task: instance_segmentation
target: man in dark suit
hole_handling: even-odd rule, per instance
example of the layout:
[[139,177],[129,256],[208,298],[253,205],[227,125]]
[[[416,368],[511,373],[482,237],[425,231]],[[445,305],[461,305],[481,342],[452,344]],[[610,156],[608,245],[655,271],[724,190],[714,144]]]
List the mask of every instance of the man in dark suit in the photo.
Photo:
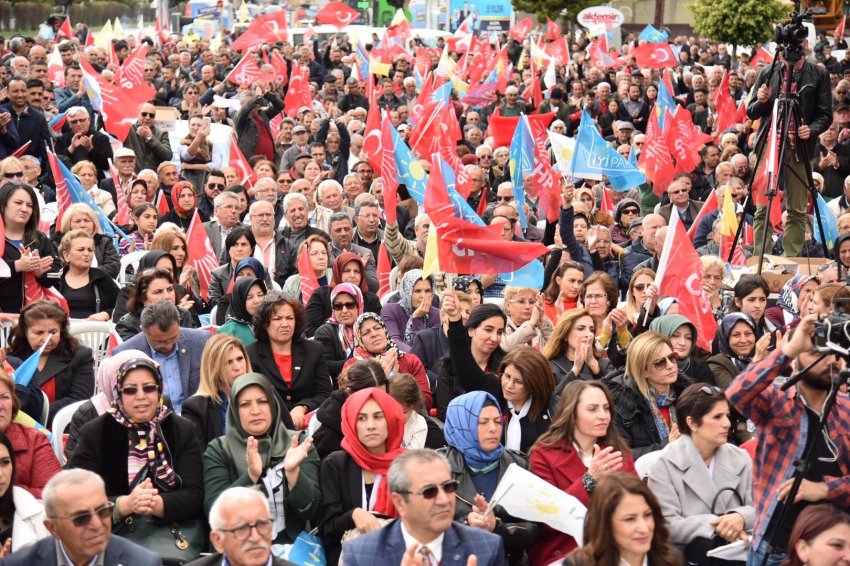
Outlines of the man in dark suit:
[[130,349],[139,350],[147,354],[159,364],[166,393],[171,401],[175,412],[181,413],[183,401],[196,392],[200,382],[201,357],[205,344],[213,335],[207,331],[179,327],[180,313],[175,305],[169,301],[161,301],[147,306],[141,311],[141,333],[134,336],[117,347],[115,353]]
[[416,555],[424,566],[469,566],[475,556],[478,566],[502,566],[506,560],[502,538],[483,529],[463,525],[454,521],[457,481],[452,479],[449,465],[444,456],[432,450],[416,449],[406,451],[394,460],[387,475],[388,486],[400,519],[378,530],[358,537],[343,545],[343,566],[358,566],[411,563]]
[[217,553],[191,562],[186,566],[219,566],[224,563],[233,566],[269,565],[274,566],[296,566],[291,562],[271,555],[273,519],[269,511],[268,501],[259,490],[246,487],[231,487],[221,493],[211,507],[209,517],[211,529],[210,540]]
[[44,522],[53,537],[47,537],[0,560],[0,566],[55,566],[85,564],[96,564],[104,566],[161,566],[161,560],[157,555],[134,543],[111,534],[113,504],[107,499],[104,483],[100,476],[90,471],[81,469],[63,470],[48,481],[43,492],[46,518]]

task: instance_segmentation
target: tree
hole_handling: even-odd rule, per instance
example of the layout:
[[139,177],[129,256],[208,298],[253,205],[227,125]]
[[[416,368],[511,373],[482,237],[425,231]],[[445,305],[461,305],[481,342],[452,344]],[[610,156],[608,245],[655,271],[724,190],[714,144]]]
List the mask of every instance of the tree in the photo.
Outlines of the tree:
[[547,17],[556,22],[564,10],[565,14],[566,21],[575,21],[578,13],[585,8],[604,4],[607,0],[512,0],[513,8],[518,11],[523,11],[536,14],[537,18],[540,23],[545,23]]
[[733,48],[732,54],[734,58],[738,45],[751,45],[772,38],[774,33],[774,25],[787,17],[789,13],[789,7],[776,0],[697,0],[688,6],[694,17],[693,28],[695,32],[712,40],[732,44]]

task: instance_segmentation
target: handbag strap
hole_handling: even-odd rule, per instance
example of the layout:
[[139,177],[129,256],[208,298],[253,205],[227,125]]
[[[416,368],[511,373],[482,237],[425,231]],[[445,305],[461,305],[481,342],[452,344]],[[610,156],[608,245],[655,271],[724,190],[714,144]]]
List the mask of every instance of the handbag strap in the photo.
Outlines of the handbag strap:
[[717,515],[717,513],[715,510],[717,503],[721,494],[727,491],[731,492],[738,501],[739,507],[744,505],[742,498],[735,488],[731,487],[724,487],[718,491],[713,500],[711,507],[712,514]]

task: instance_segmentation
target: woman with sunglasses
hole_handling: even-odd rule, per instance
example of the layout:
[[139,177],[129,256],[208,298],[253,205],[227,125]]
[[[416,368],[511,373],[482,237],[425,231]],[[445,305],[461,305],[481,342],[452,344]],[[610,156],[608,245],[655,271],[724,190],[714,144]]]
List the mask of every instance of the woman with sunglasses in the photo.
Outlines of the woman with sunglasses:
[[231,335],[239,339],[243,345],[247,347],[256,341],[252,324],[253,317],[259,308],[267,293],[265,282],[261,279],[249,276],[245,276],[235,280],[231,294],[231,301],[227,311],[226,322],[218,328],[217,334],[224,334]]
[[394,458],[405,450],[401,445],[404,434],[404,419],[402,407],[384,389],[368,388],[350,394],[341,408],[342,439],[341,448],[324,458],[321,464],[320,477],[323,503],[321,516],[318,522],[329,564],[338,563],[341,550],[341,539],[347,531],[355,529],[360,533],[367,533],[378,529],[383,525],[377,518],[392,518],[398,516],[388,488],[387,473]]
[[563,566],[625,565],[680,566],[683,562],[673,549],[669,540],[664,518],[659,504],[649,487],[637,477],[623,473],[615,473],[602,478],[595,489],[585,519],[585,545],[572,553],[563,561]]
[[610,232],[613,243],[624,247],[631,244],[630,227],[632,221],[641,215],[639,204],[634,199],[624,198],[616,205],[614,213],[614,224],[611,228]]
[[763,358],[769,354],[770,334],[757,338],[757,329],[754,321],[751,316],[741,312],[727,314],[720,323],[715,341],[718,353],[708,359],[707,363],[714,376],[715,383],[724,389],[750,364]]
[[158,225],[160,226],[167,222],[171,223],[178,227],[185,232],[188,231],[191,222],[195,211],[198,211],[200,221],[205,222],[209,220],[206,214],[197,207],[197,203],[196,190],[190,181],[179,181],[171,187],[170,195],[172,204],[172,209],[167,213],[158,219]]
[[504,289],[504,303],[507,316],[507,322],[501,342],[501,347],[506,353],[520,346],[526,345],[541,349],[546,345],[553,331],[553,324],[544,313],[544,299],[537,289],[509,286]]
[[332,308],[332,313],[327,322],[318,328],[314,336],[314,340],[322,344],[330,375],[336,385],[339,376],[346,361],[354,355],[355,344],[354,337],[354,325],[358,317],[363,311],[363,298],[360,289],[351,283],[341,283],[334,286],[330,296]]
[[52,286],[55,281],[49,275],[59,273],[61,265],[49,238],[37,229],[40,216],[38,200],[34,191],[30,185],[6,181],[0,189],[0,215],[5,226],[5,246],[2,259],[10,267],[11,275],[0,280],[0,313],[18,314],[25,304],[24,283],[25,277],[34,276],[37,283],[44,287]]
[[696,328],[692,322],[680,314],[666,314],[652,321],[649,328],[650,332],[656,332],[667,337],[670,341],[678,357],[679,371],[693,381],[715,385],[715,378],[705,359],[696,354],[704,352],[696,346],[698,337]]
[[373,312],[380,315],[381,309],[381,301],[375,293],[369,292],[365,274],[365,265],[361,256],[352,252],[342,252],[332,263],[332,277],[329,285],[321,286],[314,290],[306,307],[306,319],[305,336],[313,337],[317,329],[328,321],[333,313],[332,304],[330,296],[333,288],[337,285],[343,283],[351,284],[359,289],[363,298],[363,307],[362,312]]
[[746,531],[751,530],[755,520],[755,510],[752,503],[752,460],[746,452],[728,442],[731,427],[730,406],[722,388],[697,383],[686,388],[676,402],[676,412],[682,435],[678,441],[670,444],[650,470],[648,484],[658,499],[672,540],[683,551],[688,564],[703,565],[713,564],[706,554],[712,548],[740,540],[749,541]]
[[291,544],[305,527],[308,521],[316,521],[321,508],[322,494],[319,483],[319,459],[310,436],[299,438],[299,434],[287,429],[282,418],[285,409],[281,406],[274,387],[263,374],[249,373],[237,378],[231,389],[231,401],[228,405],[224,435],[211,441],[204,455],[204,508],[207,513],[221,492],[234,485],[257,487],[267,498],[273,519],[272,539],[278,544]]
[[402,351],[391,337],[381,317],[373,313],[366,312],[358,316],[354,324],[354,333],[355,347],[352,358],[348,359],[343,366],[343,372],[358,360],[369,359],[375,359],[380,363],[386,375],[390,380],[395,373],[408,373],[414,376],[422,392],[426,405],[429,411],[433,403],[432,394],[427,375],[421,361],[414,354]]
[[[453,484],[442,486],[450,493],[456,493],[455,520],[498,535],[503,538],[508,564],[527,564],[526,552],[536,540],[540,532],[539,524],[518,519],[509,515],[498,505],[489,513],[485,513],[500,480],[512,463],[528,471],[529,467],[528,459],[522,452],[506,449],[502,443],[503,432],[502,415],[498,400],[490,394],[483,391],[475,391],[459,396],[448,405],[444,431],[448,447],[442,450],[449,462]],[[429,494],[422,494],[427,499]]]
[[41,539],[51,535],[44,525],[45,514],[43,505],[34,496],[24,489],[14,485],[15,475],[15,448],[7,435],[0,431],[0,558],[32,544]]
[[[553,421],[547,432],[540,437],[530,451],[530,470],[539,477],[576,498],[585,506],[593,502],[597,494],[595,490],[596,484],[614,472],[621,471],[635,474],[633,462],[626,444],[611,424],[614,405],[609,389],[600,381],[591,380],[570,382],[564,390],[558,403]],[[544,526],[539,544],[532,549],[530,556],[532,566],[545,566],[561,560],[577,546],[575,539],[571,536]]]
[[615,422],[618,431],[628,444],[635,459],[645,454],[661,449],[668,443],[681,437],[675,406],[676,399],[691,382],[687,377],[679,373],[678,356],[668,338],[653,332],[646,332],[635,338],[629,346],[624,373],[619,374],[609,381],[616,411]]
[[104,479],[107,496],[114,500],[113,521],[120,522],[134,514],[151,515],[168,523],[200,519],[204,518],[202,460],[194,424],[172,412],[163,401],[163,384],[158,365],[145,357],[125,361],[117,371],[112,405],[108,412],[87,423],[80,431],[78,445],[69,458],[68,467],[89,469]]

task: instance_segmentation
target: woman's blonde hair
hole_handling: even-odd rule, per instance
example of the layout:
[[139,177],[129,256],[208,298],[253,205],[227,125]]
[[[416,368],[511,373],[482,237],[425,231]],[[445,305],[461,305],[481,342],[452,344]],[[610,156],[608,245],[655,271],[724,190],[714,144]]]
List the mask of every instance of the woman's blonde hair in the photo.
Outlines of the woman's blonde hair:
[[63,213],[60,229],[61,232],[68,232],[71,228],[71,224],[73,215],[78,213],[87,215],[91,220],[93,222],[95,234],[103,234],[97,214],[87,203],[74,203],[67,208]]
[[66,263],[64,256],[71,249],[73,240],[80,238],[85,238],[93,242],[93,238],[89,233],[81,229],[73,230],[64,234],[58,248],[59,257],[63,264]]
[[649,268],[642,268],[636,270],[633,274],[629,283],[627,294],[626,307],[626,312],[627,316],[630,321],[635,321],[643,306],[637,304],[634,295],[634,286],[639,276],[649,276],[653,281],[656,275],[655,271]]
[[200,382],[196,395],[210,397],[216,405],[222,403],[219,394],[222,390],[229,394],[229,385],[222,376],[222,371],[226,366],[226,358],[234,348],[239,349],[245,358],[246,374],[252,371],[250,360],[244,345],[239,339],[227,334],[216,334],[206,344],[202,353],[200,373]]
[[641,394],[646,398],[650,398],[649,385],[646,374],[650,365],[659,355],[659,350],[662,346],[666,346],[673,352],[672,344],[667,337],[655,332],[644,332],[632,340],[627,351],[625,377],[634,381]]
[[85,160],[81,160],[74,164],[71,169],[71,174],[78,175],[81,170],[87,167],[93,171],[96,176],[97,172],[97,168],[91,161]]

